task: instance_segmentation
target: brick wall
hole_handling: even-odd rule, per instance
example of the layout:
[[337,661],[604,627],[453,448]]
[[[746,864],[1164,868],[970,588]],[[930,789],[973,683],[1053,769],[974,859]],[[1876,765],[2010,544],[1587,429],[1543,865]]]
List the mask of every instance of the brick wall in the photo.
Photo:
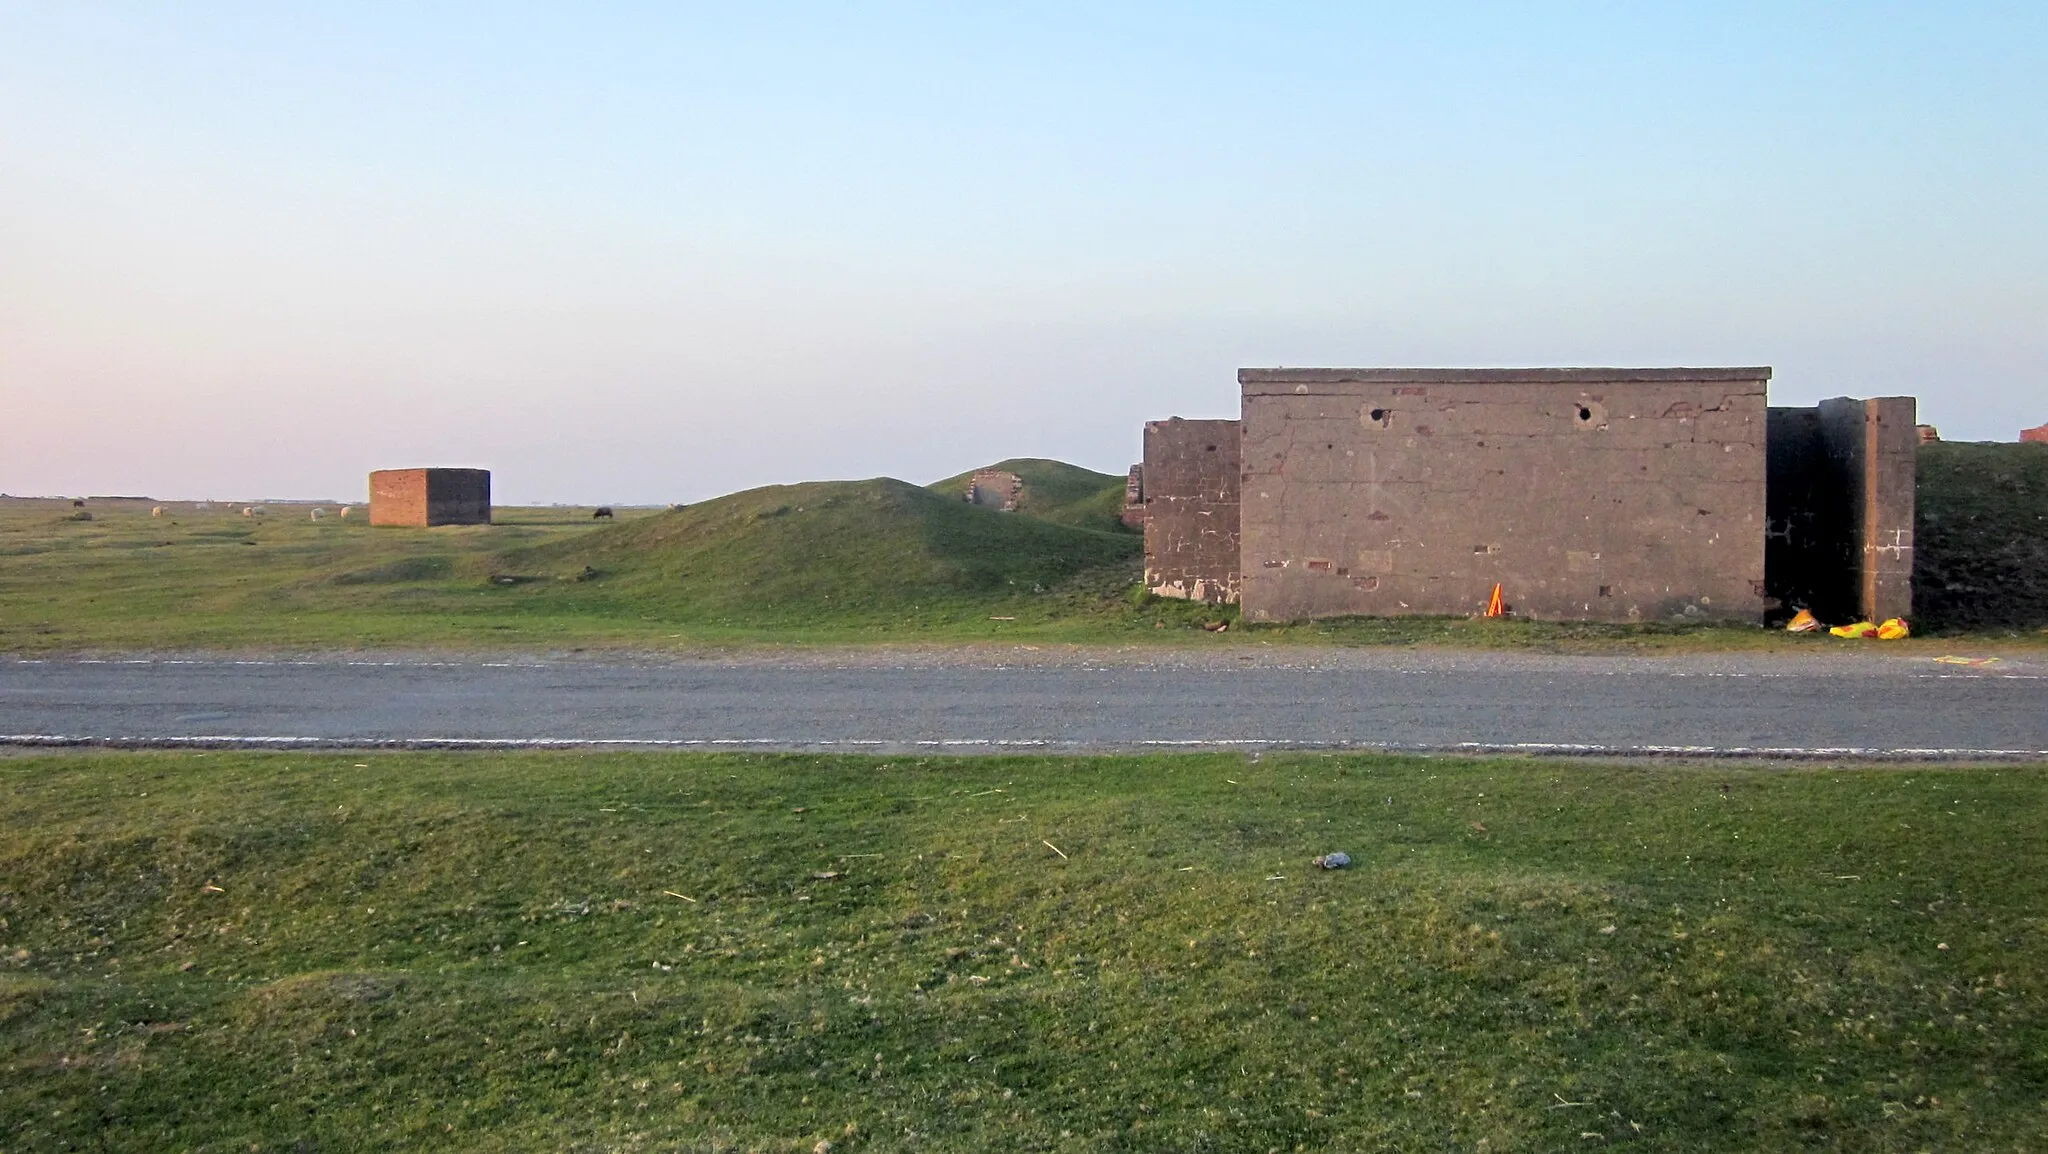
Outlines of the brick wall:
[[377,470],[370,474],[370,523],[374,526],[427,526],[491,523],[490,474],[488,470],[453,468]]
[[1127,474],[1125,500],[1120,515],[1121,523],[1128,528],[1142,530],[1146,519],[1144,504],[1143,464],[1132,465]]
[[971,504],[1000,511],[1011,512],[1016,511],[1023,488],[1023,480],[1018,474],[1002,470],[981,470],[972,476],[963,494],[964,500]]

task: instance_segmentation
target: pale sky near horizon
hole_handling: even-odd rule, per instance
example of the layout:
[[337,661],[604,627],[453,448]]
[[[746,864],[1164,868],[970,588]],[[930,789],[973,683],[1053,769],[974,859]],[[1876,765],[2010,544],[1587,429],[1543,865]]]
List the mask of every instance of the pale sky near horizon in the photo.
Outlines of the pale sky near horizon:
[[2048,411],[2048,3],[1564,3],[1028,5],[24,4],[0,0],[0,492],[361,499],[370,468],[435,464],[491,467],[499,503],[689,501],[763,483],[885,474],[923,482],[1009,456],[1048,456],[1118,473],[1137,457],[1143,419],[1236,415],[1238,366],[1773,365],[1775,403],[1908,392],[1950,439],[2010,440]]

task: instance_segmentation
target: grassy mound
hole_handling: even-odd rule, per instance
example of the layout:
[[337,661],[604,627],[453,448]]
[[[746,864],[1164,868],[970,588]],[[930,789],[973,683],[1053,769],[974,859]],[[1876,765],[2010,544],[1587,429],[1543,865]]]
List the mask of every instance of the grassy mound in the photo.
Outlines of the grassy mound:
[[1013,597],[1037,595],[1090,571],[1112,569],[1120,582],[1141,548],[1135,537],[977,508],[953,496],[885,478],[853,482],[822,482],[757,489],[507,554],[499,567],[508,572],[591,573],[599,580],[582,583],[592,597],[627,599],[642,610],[680,619],[712,617],[764,621],[856,619],[948,605],[987,606]]
[[1944,443],[1923,445],[1918,460],[1915,585],[1915,612],[1919,625],[1933,630],[2048,627],[2048,445],[2017,443]]
[[[1016,513],[1059,524],[1123,534],[1136,534],[1120,522],[1126,488],[1126,477],[1099,473],[1055,460],[1020,458],[1001,461],[986,468],[1014,473],[1024,481]],[[928,485],[929,490],[959,501],[977,469]]]
[[[0,1147],[10,1150],[814,1151],[1157,1150],[2030,1150],[2048,1147],[2048,952],[2043,923],[2048,788],[2029,769],[1628,766],[1370,757],[996,759],[292,753],[49,756],[0,760]],[[1323,874],[1307,858],[1339,848],[1355,866]]]

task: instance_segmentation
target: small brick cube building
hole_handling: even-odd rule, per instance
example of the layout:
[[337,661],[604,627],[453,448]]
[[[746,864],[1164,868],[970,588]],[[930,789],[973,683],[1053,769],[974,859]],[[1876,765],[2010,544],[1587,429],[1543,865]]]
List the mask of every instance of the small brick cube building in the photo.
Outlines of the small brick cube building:
[[482,469],[458,468],[381,469],[370,473],[370,523],[374,526],[418,526],[491,524],[490,471]]

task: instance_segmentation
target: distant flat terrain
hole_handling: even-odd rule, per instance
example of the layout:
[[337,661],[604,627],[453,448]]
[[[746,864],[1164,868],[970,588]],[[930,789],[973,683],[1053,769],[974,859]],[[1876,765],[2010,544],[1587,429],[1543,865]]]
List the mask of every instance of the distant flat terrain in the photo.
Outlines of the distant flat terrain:
[[1658,752],[2048,757],[2048,661],[2014,656],[1986,666],[1945,665],[1928,658],[1840,652],[1624,657],[1369,650],[1228,652],[1182,657],[1170,651],[882,650],[694,661],[376,658],[0,660],[0,733],[11,742],[90,741],[174,744],[215,739],[281,743],[641,743],[800,750],[862,748],[1127,750],[1170,747],[1488,749],[1629,754]]

